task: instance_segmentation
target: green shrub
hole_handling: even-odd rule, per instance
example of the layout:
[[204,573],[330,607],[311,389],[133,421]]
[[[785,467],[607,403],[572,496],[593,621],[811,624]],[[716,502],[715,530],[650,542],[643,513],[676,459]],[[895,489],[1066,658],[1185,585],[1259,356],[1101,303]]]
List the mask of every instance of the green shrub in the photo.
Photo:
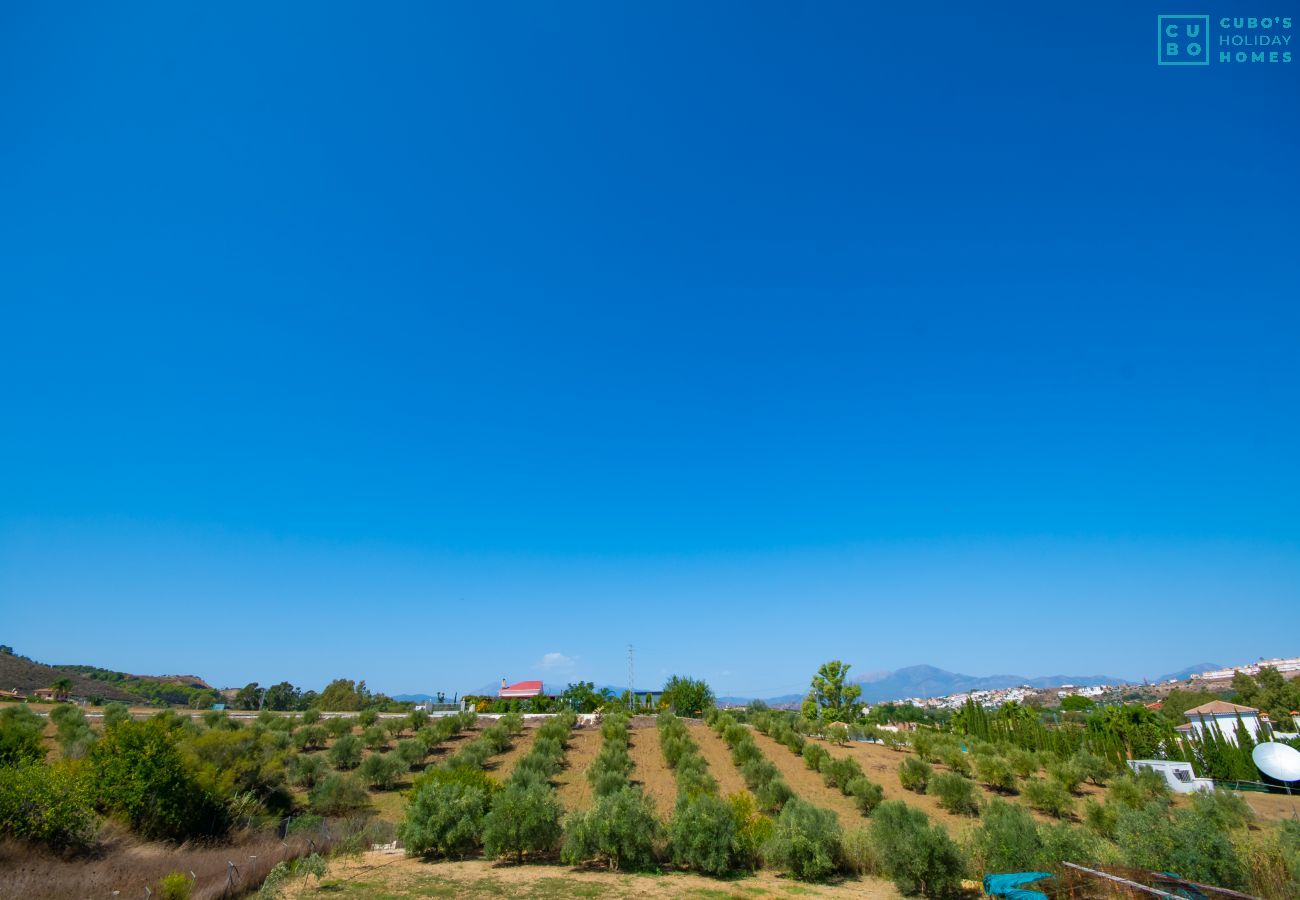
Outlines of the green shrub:
[[864,815],[870,815],[883,799],[883,788],[864,776],[858,776],[849,781],[845,788],[845,793],[852,797],[856,808]]
[[1288,900],[1300,896],[1300,821],[1289,820],[1278,823],[1276,828],[1254,833],[1240,842],[1239,851],[1248,874],[1250,893],[1269,900]]
[[43,845],[55,850],[81,849],[90,845],[98,826],[89,785],[73,766],[61,763],[50,766],[39,763],[26,762],[15,766],[0,766],[0,835]]
[[1039,864],[1043,845],[1037,826],[1030,812],[1022,806],[994,798],[985,809],[979,826],[970,832],[970,847],[977,869],[987,872],[1008,872],[1032,870]]
[[363,761],[358,770],[359,776],[372,787],[379,790],[391,790],[402,773],[409,770],[408,766],[394,754],[372,754]]
[[1245,870],[1228,833],[1221,828],[1216,815],[1192,808],[1175,810],[1171,814],[1164,804],[1154,802],[1140,810],[1122,808],[1116,826],[1116,842],[1123,851],[1128,865],[1154,871],[1171,871],[1186,879],[1232,889],[1245,887]]
[[763,810],[772,813],[779,813],[788,802],[794,798],[794,793],[783,779],[776,777],[759,786],[754,792],[755,799]]
[[336,774],[330,774],[318,782],[309,792],[309,806],[314,814],[329,817],[346,816],[370,808],[370,798],[365,788],[355,777]]
[[940,806],[956,814],[978,816],[981,806],[977,790],[971,781],[951,772],[942,772],[935,775],[928,783],[927,793],[937,797]]
[[457,784],[470,787],[483,791],[490,797],[503,788],[499,781],[480,769],[464,767],[432,767],[415,777],[412,789],[412,795],[419,792],[424,786],[431,783],[442,784]]
[[39,762],[45,759],[45,751],[41,738],[44,726],[42,719],[25,706],[9,705],[0,710],[0,766],[11,766],[29,762]]
[[801,753],[807,767],[814,771],[820,771],[822,762],[830,756],[829,752],[819,744],[808,742]]
[[1104,786],[1109,779],[1115,774],[1112,766],[1103,758],[1086,750],[1080,749],[1071,758],[1071,763],[1083,778],[1099,786]]
[[413,739],[407,739],[399,742],[394,751],[396,758],[400,760],[403,766],[409,770],[421,764],[425,759],[427,752],[424,746],[420,741]]
[[1041,825],[1038,830],[1044,845],[1036,868],[1060,872],[1063,868],[1061,862],[1068,861],[1083,864],[1102,862],[1114,852],[1106,850],[1104,843],[1095,835],[1084,828],[1064,823],[1053,825]]
[[1239,795],[1227,790],[1216,789],[1211,791],[1199,791],[1191,796],[1191,809],[1195,814],[1212,822],[1217,827],[1225,831],[1246,827],[1254,820],[1254,811],[1244,798]]
[[629,782],[626,776],[619,771],[610,769],[603,769],[589,772],[589,780],[593,794],[597,797],[603,797],[614,793],[628,786]]
[[409,714],[407,718],[407,725],[413,733],[419,731],[427,725],[430,719],[430,715],[427,711],[420,709],[414,709]]
[[833,723],[826,728],[826,739],[833,744],[837,746],[843,746],[848,740],[848,729],[846,725],[841,723]]
[[300,750],[308,752],[318,750],[324,747],[328,739],[328,732],[322,727],[318,725],[308,725],[297,730],[293,737],[294,744]]
[[636,869],[651,866],[655,859],[655,845],[662,833],[662,827],[655,816],[649,801],[637,788],[628,786],[598,799],[593,807],[585,812],[573,814],[566,823],[562,857],[567,864],[578,865],[590,860],[602,861],[612,869]]
[[290,757],[286,767],[290,781],[297,786],[310,789],[326,775],[326,762],[321,756],[303,755],[299,754]]
[[360,726],[364,729],[374,726],[378,719],[378,712],[373,709],[367,709],[360,712],[356,719]]
[[494,795],[483,823],[483,840],[485,854],[490,857],[514,856],[517,862],[522,864],[525,854],[544,854],[552,852],[558,847],[562,837],[560,822],[562,809],[553,791],[543,785],[520,786],[512,785]]
[[157,894],[163,900],[190,900],[193,884],[187,875],[181,872],[174,872],[165,876],[159,881]]
[[920,793],[924,793],[930,780],[933,776],[933,769],[926,762],[914,757],[907,757],[901,763],[899,769],[899,779],[901,784],[905,789]]
[[388,732],[382,727],[375,724],[364,729],[361,736],[362,741],[366,747],[372,750],[380,750],[386,746],[388,738]]
[[1154,801],[1168,804],[1172,799],[1172,792],[1163,776],[1149,769],[1144,769],[1135,774],[1125,773],[1113,779],[1107,792],[1106,803],[1133,809],[1141,809]]
[[938,743],[934,732],[925,730],[918,730],[911,735],[911,745],[917,756],[923,761],[932,762],[937,759]]
[[740,767],[740,772],[747,785],[753,788],[760,786],[777,777],[779,773],[775,765],[765,758],[750,759]]
[[333,745],[328,752],[330,762],[336,769],[345,770],[356,768],[360,764],[362,756],[362,741],[354,735],[346,734],[335,740]]
[[774,824],[771,818],[762,814],[755,799],[751,794],[742,791],[728,796],[726,802],[730,808],[735,826],[735,834],[732,847],[732,859],[736,868],[742,870],[755,870],[761,865],[763,849],[772,836]]
[[842,867],[849,872],[860,876],[878,874],[879,864],[871,838],[869,829],[864,826],[847,830],[841,840]]
[[449,858],[461,857],[475,849],[481,841],[484,820],[489,810],[490,799],[488,790],[470,783],[430,779],[417,789],[399,829],[399,836],[406,846],[407,855],[416,856],[440,855]]
[[872,818],[871,835],[881,872],[893,881],[902,894],[919,894],[926,897],[945,897],[956,892],[964,867],[961,852],[942,827],[931,825],[925,813],[900,801],[887,801],[879,805]]
[[766,856],[778,867],[789,872],[800,880],[813,881],[823,879],[835,872],[839,865],[841,829],[833,812],[793,798],[783,806],[772,836],[766,848]]
[[1039,811],[1058,818],[1062,818],[1072,813],[1074,808],[1074,800],[1064,784],[1056,779],[1031,778],[1024,782],[1021,789],[1021,794],[1030,807]]
[[678,803],[669,826],[669,841],[673,863],[708,874],[722,875],[736,868],[733,857],[737,828],[731,805],[716,796],[702,794],[691,798],[684,797]]
[[1037,755],[1032,751],[1019,748],[1014,748],[1007,752],[1007,760],[1013,772],[1020,778],[1028,778],[1036,774],[1040,767],[1040,761]]
[[1108,802],[1103,804],[1089,798],[1084,804],[1083,821],[1086,826],[1096,834],[1106,838],[1113,838],[1118,820],[1121,804]]
[[184,761],[164,720],[152,719],[144,722],[122,722],[110,729],[94,747],[89,757],[91,777],[97,806],[109,813],[125,820],[133,831],[147,838],[175,840],[222,834],[228,825],[225,809],[209,791],[200,785]]
[[316,724],[323,718],[319,709],[312,708],[304,711],[301,717],[302,724],[310,726]]
[[971,761],[968,754],[955,747],[944,748],[940,755],[941,761],[950,771],[965,777],[970,777],[972,773]]
[[847,794],[847,786],[850,781],[863,775],[863,771],[857,761],[849,757],[837,758],[828,756],[820,763],[820,771],[826,784],[831,787],[836,788]]
[[356,725],[356,719],[352,717],[343,717],[331,717],[325,720],[324,726],[331,736],[337,738],[351,734],[354,726]]
[[1016,775],[1009,761],[1004,757],[997,755],[981,755],[975,759],[975,769],[978,780],[992,789],[1005,793],[1015,792],[1017,781]]
[[1048,763],[1047,770],[1049,777],[1060,783],[1069,793],[1077,793],[1085,777],[1083,771],[1072,762],[1067,760]]
[[396,738],[405,730],[407,723],[406,719],[402,718],[391,718],[383,720],[382,726],[391,738]]
[[248,806],[250,799],[272,813],[286,813],[292,805],[292,799],[285,784],[282,749],[280,745],[286,734],[262,729],[242,729],[237,731],[217,730],[204,730],[184,740],[183,747],[199,782],[220,798],[236,799],[244,807],[239,814],[250,814],[258,810]]
[[120,722],[128,720],[131,718],[128,705],[119,701],[115,701],[108,704],[104,707],[103,712],[102,725],[105,730]]

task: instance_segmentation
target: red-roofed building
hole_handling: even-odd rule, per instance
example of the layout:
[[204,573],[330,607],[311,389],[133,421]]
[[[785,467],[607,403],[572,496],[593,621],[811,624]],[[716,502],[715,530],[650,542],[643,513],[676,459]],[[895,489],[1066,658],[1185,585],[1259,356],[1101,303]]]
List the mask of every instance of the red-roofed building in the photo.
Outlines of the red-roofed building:
[[539,680],[522,681],[508,686],[503,677],[498,694],[499,698],[510,699],[525,699],[543,696],[543,682]]

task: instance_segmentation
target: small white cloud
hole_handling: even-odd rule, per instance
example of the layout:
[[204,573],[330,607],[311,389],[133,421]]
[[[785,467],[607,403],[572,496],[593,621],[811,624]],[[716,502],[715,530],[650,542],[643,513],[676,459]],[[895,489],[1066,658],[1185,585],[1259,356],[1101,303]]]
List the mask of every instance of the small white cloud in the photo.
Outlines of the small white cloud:
[[537,666],[543,669],[550,670],[568,669],[574,666],[576,659],[557,652],[550,652],[543,655]]

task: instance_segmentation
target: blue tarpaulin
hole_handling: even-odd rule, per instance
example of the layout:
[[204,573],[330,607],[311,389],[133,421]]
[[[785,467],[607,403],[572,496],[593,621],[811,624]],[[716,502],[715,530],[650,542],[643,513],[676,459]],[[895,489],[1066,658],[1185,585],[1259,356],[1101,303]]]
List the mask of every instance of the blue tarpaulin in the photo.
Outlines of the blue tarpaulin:
[[986,875],[983,880],[983,889],[987,895],[1006,898],[1010,900],[1046,900],[1046,894],[1039,891],[1021,888],[1021,886],[1052,876],[1050,872],[1022,872]]

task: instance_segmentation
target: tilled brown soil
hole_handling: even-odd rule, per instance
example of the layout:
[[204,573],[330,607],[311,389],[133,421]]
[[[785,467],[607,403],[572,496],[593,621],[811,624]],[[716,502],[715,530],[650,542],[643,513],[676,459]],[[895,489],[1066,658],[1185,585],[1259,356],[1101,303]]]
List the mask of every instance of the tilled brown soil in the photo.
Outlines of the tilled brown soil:
[[[912,753],[890,750],[878,744],[852,742],[840,748],[820,739],[808,738],[820,744],[835,757],[848,756],[857,760],[868,778],[882,786],[885,800],[900,800],[923,810],[933,819],[944,824],[955,834],[978,823],[978,817],[955,815],[942,808],[935,797],[906,790],[902,786],[898,776],[899,764]],[[1102,799],[1106,790],[1090,784],[1080,786],[1080,793],[1076,797],[1076,809],[1080,811],[1086,798]],[[975,780],[976,787],[985,803],[996,797],[1015,803],[1024,803],[1018,795],[1006,795],[993,791]],[[783,752],[802,766],[802,759],[798,758],[782,745],[775,745]],[[1033,816],[1041,822],[1055,822],[1052,818],[1031,810]],[[947,767],[939,763],[930,763],[936,772],[947,771]]]
[[503,781],[509,777],[517,763],[529,752],[535,739],[537,730],[533,728],[526,728],[521,734],[512,738],[513,746],[503,753],[491,758],[485,767],[485,771],[497,779]]
[[693,724],[690,728],[689,733],[699,747],[701,755],[708,765],[710,772],[719,784],[720,794],[724,797],[734,793],[747,791],[747,787],[739,772],[731,761],[730,753],[722,739],[714,730],[703,724]]
[[601,736],[598,729],[576,729],[571,733],[565,758],[566,766],[554,778],[559,798],[566,810],[584,810],[592,805],[592,794],[585,776],[586,770],[598,752],[601,741]]
[[629,729],[629,751],[634,767],[631,777],[633,781],[641,784],[645,793],[653,802],[660,817],[666,820],[670,817],[674,807],[677,789],[675,776],[663,757],[659,741],[658,729],[654,727]]
[[751,729],[754,740],[769,760],[775,764],[782,776],[800,799],[834,811],[845,829],[864,827],[868,820],[858,812],[851,799],[837,789],[828,787],[823,781],[821,775],[807,768],[802,758],[794,754],[787,748],[755,729]]

